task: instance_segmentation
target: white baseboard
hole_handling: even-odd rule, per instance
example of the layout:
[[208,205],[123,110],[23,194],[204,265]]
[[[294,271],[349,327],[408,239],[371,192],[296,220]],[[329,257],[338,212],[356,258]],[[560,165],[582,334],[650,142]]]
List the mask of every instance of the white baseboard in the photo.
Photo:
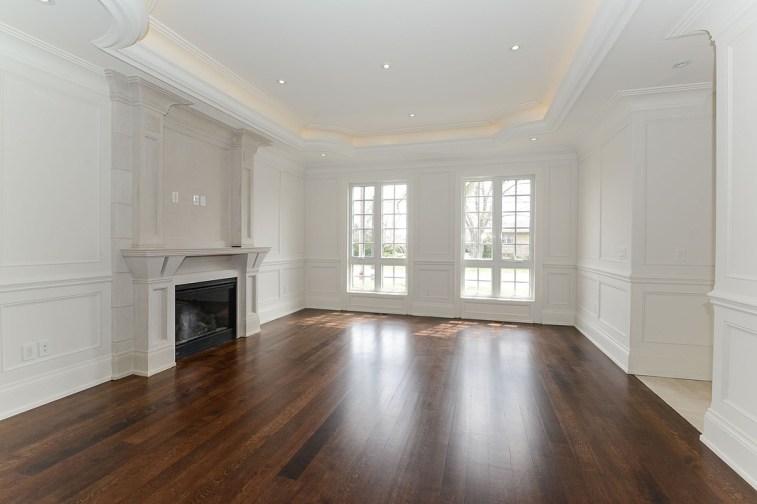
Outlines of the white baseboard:
[[574,326],[576,317],[574,310],[564,310],[544,309],[541,313],[541,323],[544,324],[553,325]]
[[341,310],[341,298],[339,294],[335,294],[333,295],[329,294],[307,293],[305,304],[307,308],[331,310]]
[[295,295],[283,299],[278,302],[263,307],[259,307],[260,322],[263,323],[269,322],[301,310],[305,308],[304,295]]
[[450,319],[455,317],[455,309],[454,305],[448,304],[422,303],[414,302],[411,307],[411,315],[418,316],[433,317],[437,317]]
[[712,357],[705,359],[687,354],[686,347],[682,345],[680,349],[680,355],[676,356],[647,353],[636,351],[632,352],[629,372],[633,374],[684,379],[712,381]]
[[704,424],[704,432],[700,438],[701,441],[746,481],[757,490],[757,441],[744,433],[721,415],[710,408],[705,415]]
[[175,346],[171,344],[146,352],[136,351],[132,352],[134,368],[133,374],[139,376],[148,377],[176,366],[175,357]]
[[73,394],[111,380],[111,355],[109,354],[76,365],[46,373],[20,382],[14,383],[0,389],[0,420],[23,412]]
[[112,380],[120,379],[133,374],[134,372],[133,347],[133,340],[127,340],[112,343]]
[[591,320],[579,313],[577,313],[575,318],[576,328],[620,368],[627,373],[629,368],[629,350],[620,344]]

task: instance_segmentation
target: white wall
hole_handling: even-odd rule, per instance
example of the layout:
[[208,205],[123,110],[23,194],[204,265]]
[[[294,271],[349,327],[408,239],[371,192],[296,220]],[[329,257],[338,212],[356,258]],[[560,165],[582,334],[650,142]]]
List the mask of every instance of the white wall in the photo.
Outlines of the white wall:
[[[111,330],[110,181],[110,103],[104,78],[0,32],[0,419],[110,379]],[[40,342],[46,342],[50,351],[47,355],[40,355]]]
[[678,92],[649,90],[645,96],[621,100],[597,133],[595,145],[582,157],[579,165],[578,304],[576,326],[622,368],[632,373],[708,380],[711,376],[712,344],[712,313],[706,295],[713,282],[713,153],[712,107],[710,91]]
[[264,147],[259,149],[255,157],[253,208],[253,237],[256,245],[272,247],[258,275],[258,309],[262,323],[305,308],[305,178],[302,164],[275,147]]
[[757,103],[754,98],[754,90],[757,85],[757,71],[754,62],[757,51],[757,6],[752,2],[729,2],[721,5],[710,6],[692,28],[706,28],[712,34],[717,50],[718,113],[717,124],[717,203],[716,268],[715,287],[710,295],[714,309],[714,357],[712,403],[706,415],[702,441],[757,489],[757,367],[754,362],[757,355],[757,240],[753,225],[757,218],[757,142]]
[[[575,161],[568,155],[549,159],[509,160],[505,158],[485,161],[471,158],[470,162],[411,164],[401,158],[385,161],[387,168],[358,166],[326,168],[322,167],[307,173],[307,303],[308,307],[436,316],[563,324],[573,325],[575,305]],[[535,301],[462,300],[460,296],[461,220],[462,181],[465,177],[527,175],[535,177]],[[407,181],[409,194],[409,221],[408,292],[405,296],[347,292],[348,232],[348,188],[350,183]]]

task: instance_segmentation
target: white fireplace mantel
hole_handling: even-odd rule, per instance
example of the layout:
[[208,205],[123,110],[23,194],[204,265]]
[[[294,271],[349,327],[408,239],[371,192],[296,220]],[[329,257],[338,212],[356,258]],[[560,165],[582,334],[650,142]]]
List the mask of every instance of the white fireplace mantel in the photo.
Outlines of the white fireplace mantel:
[[133,358],[134,374],[149,376],[175,366],[175,290],[177,273],[188,258],[201,257],[222,259],[233,265],[237,280],[237,337],[247,337],[260,332],[260,321],[257,311],[257,272],[270,247],[225,247],[219,248],[167,249],[163,248],[145,249],[123,249],[122,253],[130,270],[134,287],[134,308],[135,334]]

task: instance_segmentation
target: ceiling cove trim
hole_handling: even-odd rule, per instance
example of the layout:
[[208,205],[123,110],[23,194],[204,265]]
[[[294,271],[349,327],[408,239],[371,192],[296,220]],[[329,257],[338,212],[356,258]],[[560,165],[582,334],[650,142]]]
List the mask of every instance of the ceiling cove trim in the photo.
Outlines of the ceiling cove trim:
[[[107,53],[162,81],[189,96],[195,102],[201,102],[248,126],[252,130],[273,140],[298,150],[302,148],[301,126],[284,110],[280,108],[272,110],[272,105],[259,94],[252,95],[243,84],[244,81],[230,78],[228,71],[221,71],[219,67],[210,63],[212,59],[208,56],[197,52],[190,52],[177,36],[168,36],[164,33],[160,24],[151,22],[150,28],[145,36],[136,44],[119,50],[105,49]],[[269,114],[260,113],[260,108],[268,110]],[[267,115],[279,116],[280,120],[272,119]]]
[[[640,5],[643,0],[631,0],[626,2],[609,0],[603,0],[600,5],[583,40],[572,61],[541,121],[529,130],[529,134],[543,134],[554,133],[560,127],[593,76]],[[498,141],[510,138],[510,132],[503,128],[497,136]]]
[[[274,140],[299,150],[318,150],[338,152],[349,156],[358,149],[369,147],[446,142],[453,140],[487,139],[502,142],[530,135],[553,133],[558,129],[636,10],[642,0],[603,0],[551,103],[522,109],[518,107],[491,124],[462,124],[439,128],[360,135],[319,125],[307,126],[291,112],[154,18],[149,18],[150,29],[134,45],[115,45],[104,49],[110,54],[152,75],[186,93],[195,100],[211,106]],[[113,15],[114,11],[123,18],[129,17],[117,7],[140,5],[147,16],[142,0],[99,0]],[[135,38],[136,30],[132,30],[130,37],[122,36],[123,40]]]
[[108,32],[98,39],[91,42],[101,49],[121,49],[133,45],[143,37],[148,28],[148,11],[144,0],[97,0],[108,12],[111,18],[111,25]]

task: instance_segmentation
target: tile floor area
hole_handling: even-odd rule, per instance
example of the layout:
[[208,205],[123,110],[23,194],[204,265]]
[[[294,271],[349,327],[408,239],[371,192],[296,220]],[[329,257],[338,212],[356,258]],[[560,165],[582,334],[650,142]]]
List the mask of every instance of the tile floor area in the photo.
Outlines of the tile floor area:
[[711,401],[711,382],[647,376],[636,376],[650,389],[701,432],[703,431],[704,416]]

